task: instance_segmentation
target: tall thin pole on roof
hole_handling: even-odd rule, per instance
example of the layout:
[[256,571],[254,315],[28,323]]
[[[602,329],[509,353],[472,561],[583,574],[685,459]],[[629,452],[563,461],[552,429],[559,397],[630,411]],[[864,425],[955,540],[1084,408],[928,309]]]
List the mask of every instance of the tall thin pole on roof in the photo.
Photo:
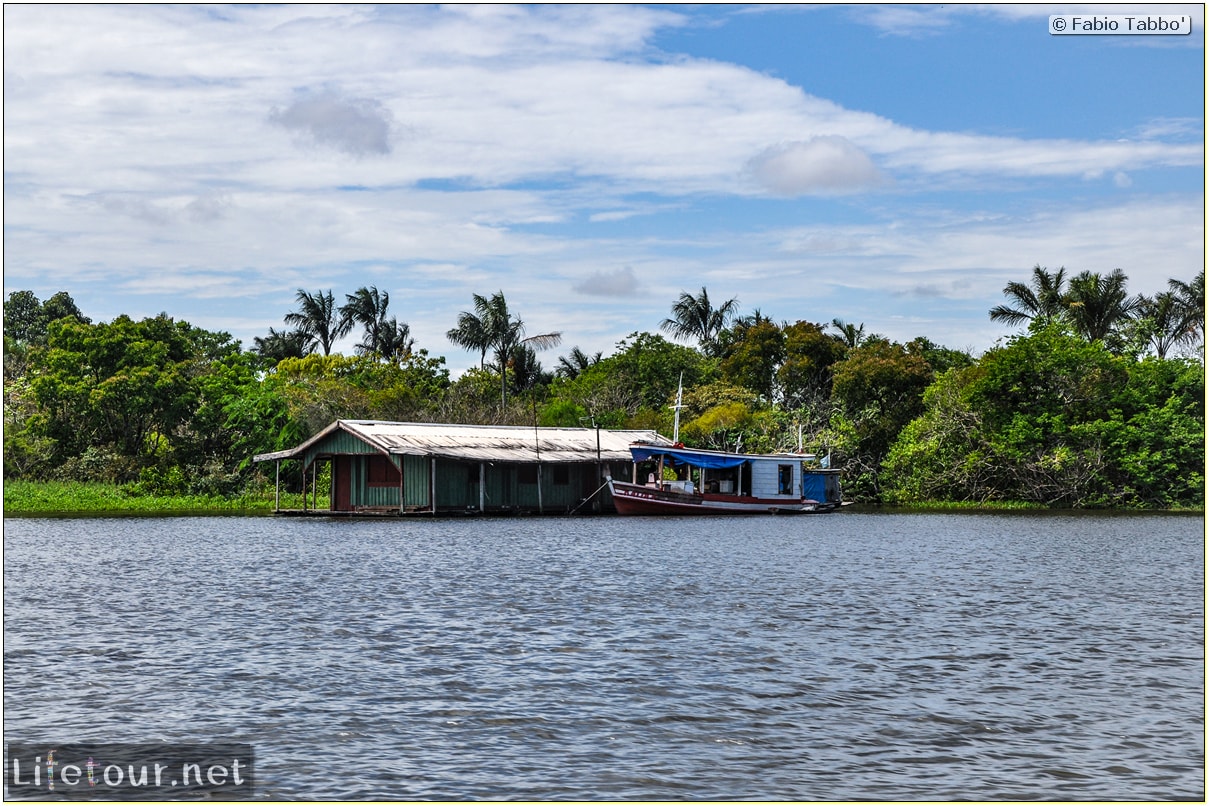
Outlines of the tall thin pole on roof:
[[677,399],[676,404],[672,407],[675,411],[673,443],[679,444],[679,435],[680,411],[683,407],[682,401],[683,385],[683,371],[680,376]]
[[589,417],[583,417],[579,418],[580,422],[590,422],[596,433],[597,471],[597,480],[606,477],[602,459],[601,436],[601,427],[596,420],[593,412],[590,412]]
[[532,399],[533,420],[535,435],[535,446],[537,461],[537,486],[538,508],[539,514],[544,514],[544,510],[542,492],[542,467],[540,453],[540,435],[537,418],[536,402],[536,398]]

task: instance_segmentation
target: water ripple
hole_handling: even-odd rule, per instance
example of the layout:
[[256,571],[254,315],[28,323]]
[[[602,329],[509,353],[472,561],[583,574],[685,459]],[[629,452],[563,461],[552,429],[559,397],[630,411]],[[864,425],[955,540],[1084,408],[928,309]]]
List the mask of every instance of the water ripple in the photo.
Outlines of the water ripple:
[[334,522],[261,519],[16,520],[5,523],[5,730],[23,741],[245,741],[257,746],[258,796],[267,799],[378,799],[1159,800],[1204,798],[1204,523],[1191,517],[843,515],[812,519],[665,520],[637,519]]

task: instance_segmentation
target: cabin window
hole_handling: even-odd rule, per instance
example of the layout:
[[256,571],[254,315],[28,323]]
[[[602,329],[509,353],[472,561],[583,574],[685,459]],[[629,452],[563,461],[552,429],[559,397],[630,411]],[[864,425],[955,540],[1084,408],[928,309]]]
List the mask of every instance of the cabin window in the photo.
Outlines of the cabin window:
[[400,482],[400,475],[398,469],[388,457],[382,456],[369,456],[367,463],[367,485],[372,486],[398,486]]
[[789,495],[793,493],[793,465],[778,465],[778,494],[785,495]]
[[569,468],[565,465],[554,465],[552,469],[553,484],[558,485],[566,486],[570,484],[570,477]]
[[520,465],[517,470],[517,477],[518,483],[525,484],[537,484],[538,478],[538,470],[536,465]]

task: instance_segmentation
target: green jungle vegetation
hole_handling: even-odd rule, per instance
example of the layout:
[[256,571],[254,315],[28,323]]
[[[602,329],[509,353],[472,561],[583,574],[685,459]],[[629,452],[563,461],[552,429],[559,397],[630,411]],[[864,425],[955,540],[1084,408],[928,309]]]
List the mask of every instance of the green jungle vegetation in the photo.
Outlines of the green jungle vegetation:
[[[275,494],[272,487],[227,496],[208,494],[173,493],[161,494],[144,492],[138,484],[121,485],[99,482],[8,480],[4,487],[5,510],[17,513],[46,514],[146,514],[150,515],[203,513],[248,514],[270,513],[275,507]],[[279,498],[282,509],[302,509],[302,496],[298,493],[285,493]]]
[[[389,293],[367,286],[337,301],[332,291],[297,291],[297,308],[246,350],[227,333],[203,330],[165,314],[137,321],[123,315],[108,322],[91,322],[66,291],[40,301],[30,290],[10,293],[4,308],[4,500],[6,513],[61,511],[265,511],[273,505],[273,468],[252,464],[252,455],[294,446],[338,418],[404,421],[654,429],[670,436],[677,389],[682,381],[681,439],[690,446],[758,452],[801,449],[833,457],[850,500],[897,505],[1171,509],[1203,510],[1205,481],[1204,272],[1153,297],[1129,295],[1124,272],[1068,274],[1036,266],[1027,282],[1010,282],[989,317],[1017,330],[979,357],[939,345],[922,336],[901,344],[846,322],[774,321],[757,310],[742,316],[735,298],[716,305],[706,291],[681,294],[655,332],[632,332],[608,356],[571,349],[546,370],[537,353],[561,346],[561,333],[529,334],[502,292],[474,297],[446,334],[450,343],[479,354],[481,362],[453,381],[443,358],[415,345],[407,324],[388,314]],[[283,466],[284,506],[298,506],[299,470]],[[352,356],[332,352],[334,343],[357,330],[362,336]]]

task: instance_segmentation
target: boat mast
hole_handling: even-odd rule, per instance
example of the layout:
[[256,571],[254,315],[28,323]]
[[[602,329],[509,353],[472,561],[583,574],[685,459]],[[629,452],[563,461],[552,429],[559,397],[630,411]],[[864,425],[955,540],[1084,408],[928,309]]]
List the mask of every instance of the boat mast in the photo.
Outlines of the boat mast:
[[683,406],[682,402],[683,384],[683,371],[680,376],[677,399],[675,405],[671,407],[675,410],[674,424],[673,443],[677,444],[680,442],[679,437],[680,411]]

